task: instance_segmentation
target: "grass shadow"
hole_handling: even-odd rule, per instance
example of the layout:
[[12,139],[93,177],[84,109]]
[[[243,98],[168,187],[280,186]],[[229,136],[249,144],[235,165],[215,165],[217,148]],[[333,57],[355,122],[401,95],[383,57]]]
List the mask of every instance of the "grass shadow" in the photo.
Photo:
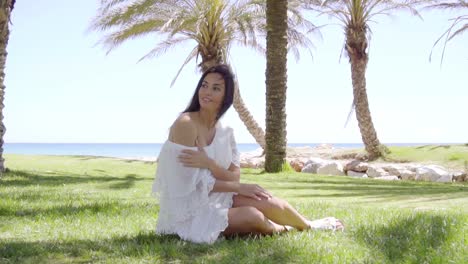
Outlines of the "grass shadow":
[[[104,159],[115,159],[117,158],[103,156],[99,156],[85,155],[65,155],[67,156],[61,155],[57,155],[55,156],[64,157],[72,157],[81,160],[87,160]],[[55,155],[50,155],[53,156]]]
[[[455,217],[449,216],[434,215],[427,213],[417,213],[408,218],[397,217],[389,220],[388,225],[375,226],[371,225],[361,226],[354,232],[355,240],[364,245],[373,251],[379,251],[391,263],[439,263],[436,259],[448,261],[447,257],[450,257],[450,253],[440,249],[453,234],[452,225],[458,221]],[[443,251],[446,255],[438,255]]]
[[109,186],[110,189],[128,189],[134,186],[136,181],[139,179],[136,174],[129,174],[119,182],[114,183]]
[[422,149],[430,146],[432,145],[422,145],[414,148],[418,149]]
[[[55,258],[64,260],[62,256],[67,256],[66,262],[106,262],[113,258],[127,261],[140,258],[151,259],[156,262],[167,263],[192,263],[201,258],[208,259],[213,263],[265,263],[269,263],[272,259],[278,263],[288,263],[293,261],[295,257],[290,247],[271,239],[254,238],[225,240],[217,242],[213,245],[203,244],[196,244],[184,241],[173,235],[158,236],[152,231],[147,231],[131,236],[115,236],[109,239],[93,240],[47,241],[0,241],[0,260],[7,260],[12,263],[25,262],[49,262]],[[256,249],[252,253],[252,243]]]
[[53,216],[62,217],[70,215],[77,215],[84,214],[87,216],[89,216],[100,213],[118,212],[133,207],[128,205],[123,205],[117,202],[112,201],[108,202],[103,202],[101,201],[88,204],[76,205],[70,204],[45,208],[34,208],[16,209],[9,207],[4,207],[0,206],[0,216],[28,217],[34,217],[38,216],[43,217],[48,217]]
[[330,181],[321,179],[313,180],[288,179],[281,182],[292,184],[287,184],[268,186],[267,189],[272,191],[277,190],[281,191],[292,190],[298,190],[285,196],[287,197],[305,198],[322,197],[372,197],[376,199],[395,200],[401,200],[419,198],[438,198],[442,196],[445,200],[463,198],[468,196],[468,185],[464,184],[458,184],[454,183],[444,184],[428,182],[389,181],[356,179],[330,179]]
[[154,177],[143,178],[145,177],[138,177],[134,174],[130,174],[125,177],[120,177],[105,175],[101,176],[97,176],[73,174],[43,173],[39,174],[17,170],[9,170],[0,181],[0,186],[28,186],[32,185],[49,186],[59,186],[65,184],[76,184],[96,182],[110,182],[115,181],[120,182],[111,188],[129,188],[133,185],[135,181],[152,180]]
[[434,150],[440,148],[448,149],[452,147],[449,145],[438,145],[436,146],[432,146],[434,147],[430,148],[430,150]]

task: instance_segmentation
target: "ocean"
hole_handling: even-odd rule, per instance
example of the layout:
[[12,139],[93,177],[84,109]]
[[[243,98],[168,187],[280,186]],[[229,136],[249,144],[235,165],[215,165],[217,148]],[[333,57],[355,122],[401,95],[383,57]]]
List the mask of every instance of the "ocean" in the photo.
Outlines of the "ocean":
[[[76,155],[97,156],[125,158],[157,157],[163,144],[159,143],[4,143],[4,153],[9,154],[49,155]],[[241,143],[237,145],[240,152],[248,152],[257,150],[261,147],[257,144],[245,143]],[[336,148],[362,148],[364,144],[358,143],[338,143],[334,144],[326,144]],[[311,147],[315,147],[321,145],[321,143],[289,143],[288,147],[302,147],[306,146]],[[394,143],[386,145],[390,146],[405,146],[426,145],[423,143]]]

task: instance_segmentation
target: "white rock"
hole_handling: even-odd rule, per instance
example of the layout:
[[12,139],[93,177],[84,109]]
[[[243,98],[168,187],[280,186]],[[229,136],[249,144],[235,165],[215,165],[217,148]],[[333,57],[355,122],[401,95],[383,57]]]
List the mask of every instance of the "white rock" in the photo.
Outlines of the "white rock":
[[417,169],[421,167],[422,167],[422,165],[412,164],[408,164],[410,165],[405,165],[405,169],[406,169],[415,173],[416,173]]
[[362,178],[365,176],[367,177],[366,173],[353,171],[349,170],[348,172],[347,170],[347,175],[351,177]]
[[323,164],[328,162],[327,160],[320,158],[310,158],[305,162],[305,166],[309,164]]
[[240,161],[240,167],[243,168],[262,168],[264,165],[264,158],[262,157],[252,157],[248,158],[246,157],[242,157]]
[[321,158],[310,158],[310,159],[306,161],[304,166],[301,171],[302,172],[307,173],[311,173],[316,174],[319,167],[322,166],[324,165],[322,164],[326,164],[330,161],[325,160]]
[[310,163],[306,165],[302,168],[301,172],[304,173],[311,173],[316,174],[317,172],[317,171],[319,164],[314,163]]
[[359,160],[352,160],[351,162],[347,163],[344,167],[346,171],[363,172],[365,173],[367,171],[368,167],[368,163],[363,162]]
[[384,176],[388,176],[389,175],[384,169],[377,167],[369,166],[366,174],[370,177],[372,178]]
[[417,173],[407,169],[402,169],[404,170],[400,171],[400,176],[402,180],[415,180],[416,174]]
[[317,170],[317,174],[328,175],[334,175],[341,176],[345,175],[343,167],[341,163],[334,161],[333,161],[320,165]]
[[427,166],[421,167],[416,170],[416,175],[415,180],[422,181],[444,182],[452,182],[452,174],[445,170],[443,167],[435,165],[431,165]]
[[383,169],[391,175],[400,176],[401,174],[401,170],[402,172],[403,168],[401,168],[395,165],[386,165],[388,166],[384,166]]

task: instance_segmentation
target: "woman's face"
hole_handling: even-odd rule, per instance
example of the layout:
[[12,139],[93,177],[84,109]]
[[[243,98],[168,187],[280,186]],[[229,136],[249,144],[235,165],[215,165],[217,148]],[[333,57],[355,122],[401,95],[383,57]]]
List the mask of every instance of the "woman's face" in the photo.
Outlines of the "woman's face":
[[201,109],[204,109],[217,112],[219,111],[222,105],[224,99],[225,91],[225,84],[224,79],[222,75],[218,73],[210,73],[206,75],[200,88],[198,94]]

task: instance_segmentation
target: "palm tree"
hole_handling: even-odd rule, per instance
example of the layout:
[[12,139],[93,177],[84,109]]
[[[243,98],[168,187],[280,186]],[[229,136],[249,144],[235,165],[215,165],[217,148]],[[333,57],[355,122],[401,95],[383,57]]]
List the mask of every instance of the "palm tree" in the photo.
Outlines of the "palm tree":
[[[462,15],[449,19],[453,22],[449,27],[435,42],[433,48],[445,37],[441,59],[441,64],[444,57],[447,42],[451,40],[455,37],[460,35],[468,30],[468,14]],[[468,1],[464,0],[452,1],[448,1],[436,3],[432,4],[428,6],[429,8],[440,9],[464,10],[468,13],[468,5]]]
[[344,48],[351,64],[351,73],[353,89],[353,105],[356,112],[356,116],[365,148],[368,154],[369,160],[374,160],[384,155],[387,149],[384,145],[381,145],[372,121],[366,90],[366,79],[365,75],[369,57],[368,51],[370,30],[368,23],[374,16],[384,14],[388,15],[391,11],[403,9],[407,9],[414,14],[419,15],[413,6],[425,0],[403,0],[399,1],[393,0],[324,0],[319,6],[312,0],[306,8],[315,10],[321,13],[328,14],[337,19],[342,23],[345,33],[345,41]]
[[[258,0],[242,1],[218,0],[101,0],[101,6],[96,17],[92,23],[91,28],[95,30],[110,32],[103,39],[103,43],[110,51],[124,42],[128,40],[150,34],[155,34],[167,37],[140,60],[160,55],[166,52],[171,48],[188,41],[195,41],[196,44],[177,73],[171,85],[174,83],[184,66],[193,59],[201,58],[201,63],[197,66],[202,72],[212,66],[221,63],[229,64],[228,57],[231,46],[237,44],[253,48],[261,53],[265,53],[265,48],[258,39],[265,30],[264,3]],[[244,124],[260,146],[265,147],[265,140],[264,131],[253,118],[243,102],[239,90],[238,83],[236,79],[234,106]],[[299,13],[292,11],[291,23],[311,30],[316,28],[301,17]],[[310,46],[310,42],[299,30],[291,31],[291,38],[295,39],[296,46]]]
[[280,172],[286,155],[286,113],[285,109],[287,82],[287,49],[288,43],[287,32],[288,24],[287,19],[288,5],[287,0],[267,0],[266,13],[267,34],[266,43],[267,50],[266,83],[266,127],[265,172]]
[[1,0],[0,3],[0,178],[5,170],[3,154],[3,148],[4,142],[3,138],[6,131],[6,128],[3,122],[4,95],[6,87],[4,83],[5,77],[5,69],[7,54],[6,50],[9,38],[9,25],[10,21],[11,13],[14,7],[15,0]]

